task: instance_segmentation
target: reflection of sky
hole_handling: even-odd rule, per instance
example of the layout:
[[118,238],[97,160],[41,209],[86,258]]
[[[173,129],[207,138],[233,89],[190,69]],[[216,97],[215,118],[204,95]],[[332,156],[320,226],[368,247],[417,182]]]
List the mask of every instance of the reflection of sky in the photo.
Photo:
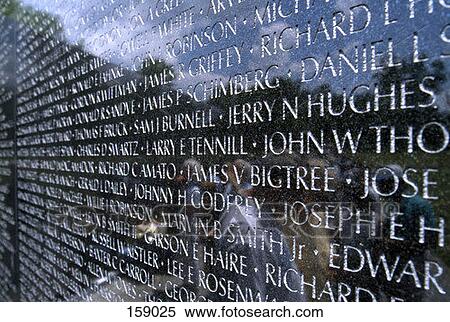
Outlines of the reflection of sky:
[[[252,24],[255,5],[261,8],[272,1],[258,1],[247,0],[237,5],[238,0],[230,1],[236,5],[216,15],[206,16],[209,1],[201,0],[187,0],[178,8],[152,21],[145,21],[150,7],[154,9],[157,1],[139,0],[99,0],[95,1],[65,0],[22,0],[24,4],[60,17],[69,40],[73,42],[81,41],[82,29],[87,30],[82,41],[86,49],[96,55],[102,55],[108,50],[118,51],[124,41],[128,41],[140,33],[147,31],[146,46],[130,54],[118,55],[111,58],[113,62],[131,66],[135,56],[144,56],[146,51],[164,47],[167,42],[199,30],[219,20],[232,19],[236,14],[238,21],[238,35],[175,58],[155,54],[171,64],[183,63],[187,65],[191,59],[231,45],[238,45],[244,42],[244,54],[240,65],[195,78],[195,82],[204,79],[212,79],[216,76],[227,79],[233,74],[257,68],[264,68],[275,63],[283,67],[282,74],[286,74],[288,69],[292,69],[294,78],[299,75],[301,58],[314,56],[322,62],[328,52],[348,51],[354,47],[380,40],[394,39],[394,53],[400,57],[411,57],[413,32],[419,32],[421,51],[438,55],[442,52],[450,52],[450,46],[439,39],[442,28],[450,21],[450,9],[444,8],[435,1],[433,14],[428,14],[428,0],[416,0],[415,18],[410,20],[409,1],[403,0],[391,0],[389,10],[391,16],[399,22],[388,26],[383,25],[385,8],[382,0],[316,0],[314,6],[308,10],[303,9],[297,14],[285,19],[280,18],[268,24],[254,28]],[[337,38],[329,41],[320,41],[309,47],[304,47],[261,59],[258,52],[261,42],[261,35],[276,32],[287,26],[299,25],[301,29],[309,19],[313,30],[317,27],[322,16],[326,18],[325,21],[331,33],[332,16],[335,11],[343,11],[346,15],[344,26],[348,19],[349,8],[364,2],[370,8],[372,17],[370,25],[364,32]],[[151,34],[152,27],[165,19],[194,5],[195,21],[194,25],[176,32],[162,39],[156,34]],[[348,69],[341,78],[326,77],[313,83],[327,82],[334,86],[352,86],[371,77],[367,72],[356,75]],[[99,36],[108,32],[116,27],[120,32],[120,36],[107,44],[100,45],[95,41]],[[95,21],[108,17],[109,22],[104,26],[95,26]],[[138,13],[144,22],[132,30],[130,21],[139,21]],[[292,8],[294,1],[282,0],[281,4],[289,4],[283,8]],[[355,16],[355,24],[361,23],[362,13]],[[299,0],[299,7],[304,8],[307,0]],[[84,22],[83,28],[75,28],[80,22]],[[252,55],[249,50],[252,46],[255,50]],[[243,24],[244,18],[251,22]],[[380,47],[386,48],[386,42]],[[134,4],[133,8],[129,7],[130,3]]]

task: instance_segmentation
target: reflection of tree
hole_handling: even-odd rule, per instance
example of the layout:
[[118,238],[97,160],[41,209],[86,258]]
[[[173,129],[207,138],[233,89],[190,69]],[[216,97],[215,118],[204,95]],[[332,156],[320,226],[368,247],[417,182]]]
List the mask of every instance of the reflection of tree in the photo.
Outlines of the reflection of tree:
[[20,7],[19,2],[16,0],[4,0],[0,6],[0,14],[5,16],[10,17],[14,16],[16,14]]
[[[433,77],[433,80],[427,83],[427,87],[433,90],[435,94],[441,93],[447,80],[444,62],[440,60],[436,60],[428,66],[423,62],[419,63],[409,63],[403,62],[401,67],[391,68],[383,70],[374,77],[376,79],[383,89],[387,90],[391,84],[395,84],[399,89],[403,79],[412,79],[421,80],[428,76]],[[423,119],[423,111],[418,108],[416,109],[412,109],[405,112],[398,110],[394,114],[398,121],[402,120],[408,122],[414,123]],[[413,101],[419,104],[426,104],[431,98],[422,91],[418,90],[416,85]],[[435,115],[440,113],[439,109],[428,108],[430,109],[425,112]],[[381,106],[382,109],[387,111],[389,108],[385,102],[381,102],[385,104]],[[397,91],[396,101],[400,103],[400,91]],[[392,112],[388,115],[392,117]]]
[[169,69],[173,71],[173,67],[167,64],[165,61],[161,60],[154,60],[148,58],[148,59],[144,60],[142,64],[141,73],[142,75],[147,76],[151,76],[156,75],[162,73],[166,70],[170,70]]
[[[339,130],[344,130],[354,127],[358,128],[373,125],[403,126],[423,124],[430,121],[448,119],[448,113],[444,113],[444,107],[418,107],[422,104],[426,106],[430,101],[430,96],[419,89],[419,81],[427,77],[426,86],[438,96],[444,89],[444,85],[447,80],[445,66],[442,61],[438,60],[430,64],[420,63],[409,64],[403,61],[402,67],[386,68],[373,76],[374,82],[368,87],[378,86],[381,94],[389,93],[391,86],[395,84],[395,109],[391,109],[389,100],[385,98],[379,98],[379,110],[374,112],[374,95],[372,90],[360,91],[354,96],[354,103],[360,110],[364,110],[367,103],[371,104],[370,110],[358,113],[350,110],[348,101],[349,89],[347,89],[345,106],[342,90],[338,92],[331,84],[323,84],[314,88],[308,87],[297,81],[284,78],[280,80],[280,87],[273,89],[266,89],[255,92],[221,98],[211,102],[226,111],[229,106],[240,105],[265,100],[271,102],[277,99],[277,106],[281,105],[283,100],[287,100],[293,104],[296,97],[299,107],[299,115],[297,119],[290,117],[283,119],[280,114],[276,114],[272,122],[267,122],[247,125],[245,130],[252,134],[269,133],[275,131],[302,131],[333,128]],[[407,90],[415,93],[407,96],[407,104],[412,105],[414,102],[415,108],[407,109],[400,109],[402,82],[407,79],[418,80],[415,82],[407,83]],[[321,114],[317,105],[312,108],[311,115],[308,115],[308,100],[316,103],[323,99],[325,113]],[[334,111],[346,110],[340,115],[334,116],[326,112],[328,104],[328,97],[330,93],[332,98],[332,107]],[[223,120],[224,126],[227,120]]]
[[4,3],[0,4],[0,14],[13,19],[17,22],[25,25],[42,34],[54,34],[54,33],[62,30],[61,25],[57,18],[43,11],[36,10],[30,6],[25,6],[17,0],[6,0]]

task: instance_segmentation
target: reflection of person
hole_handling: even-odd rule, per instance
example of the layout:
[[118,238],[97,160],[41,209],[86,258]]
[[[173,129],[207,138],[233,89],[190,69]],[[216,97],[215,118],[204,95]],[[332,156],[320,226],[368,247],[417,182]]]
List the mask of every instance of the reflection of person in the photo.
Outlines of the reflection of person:
[[[339,209],[342,220],[342,225],[338,233],[333,236],[332,241],[339,244],[356,248],[363,251],[366,250],[370,252],[374,249],[381,234],[381,224],[382,220],[380,210],[380,199],[377,193],[370,187],[366,196],[362,199],[360,192],[364,190],[364,182],[359,178],[364,178],[364,169],[362,165],[343,157],[335,161],[334,165],[337,169],[336,180],[340,186],[332,203],[339,205]],[[330,278],[339,283],[342,282],[354,289],[358,287],[367,290],[371,295],[365,292],[348,298],[353,301],[373,301],[373,296],[379,300],[379,285],[378,281],[370,276],[368,272],[362,270],[357,273],[346,270],[332,268]],[[346,261],[348,267],[359,267],[361,260],[359,256],[347,256]]]
[[[396,231],[396,235],[400,236],[405,240],[399,241],[390,239],[387,231],[382,242],[383,250],[389,259],[394,259],[400,255],[402,263],[398,266],[412,260],[419,275],[423,275],[422,265],[427,256],[432,245],[430,242],[420,243],[418,231],[420,217],[424,218],[426,226],[430,227],[435,225],[435,219],[433,210],[429,202],[417,195],[410,197],[405,197],[401,195],[405,193],[405,185],[402,179],[403,169],[398,165],[390,165],[386,167],[393,172],[380,175],[377,183],[382,191],[392,191],[395,183],[392,173],[400,179],[399,186],[396,192],[389,199],[390,202],[384,210],[385,218],[385,223],[384,227],[389,227],[389,222],[392,216],[396,216],[395,220],[398,225]],[[387,295],[397,296],[407,301],[421,301],[423,297],[424,293],[423,289],[416,287],[413,277],[402,279],[402,283],[399,285],[395,283],[383,281],[382,284]]]
[[188,159],[183,162],[182,168],[182,173],[176,177],[176,181],[184,186],[186,193],[186,205],[191,205],[190,203],[192,202],[196,204],[200,204],[200,198],[201,194],[197,192],[202,190],[201,182],[199,182],[188,177],[188,173],[194,169],[200,169],[201,165],[200,162],[194,159]]
[[[239,158],[232,163],[228,163],[227,171],[228,181],[220,191],[226,196],[239,196],[245,198],[254,195],[254,189],[250,182],[250,163]],[[223,225],[227,226],[231,223],[237,223],[241,225],[247,225],[253,228],[256,224],[257,215],[255,212],[257,206],[253,203],[248,206],[231,205],[227,211],[221,215],[221,221]],[[236,173],[240,175],[240,179],[236,178]]]
[[[273,211],[265,206],[261,209],[257,209],[255,202],[249,202],[246,206],[233,205],[221,214],[219,220],[223,230],[229,229],[234,231],[239,230],[245,239],[234,243],[228,243],[225,236],[215,242],[214,248],[234,253],[247,258],[247,266],[250,271],[247,276],[237,276],[233,273],[226,271],[218,270],[216,275],[225,277],[258,292],[262,301],[304,301],[305,297],[300,291],[292,292],[287,289],[286,285],[276,286],[267,281],[266,269],[268,264],[278,268],[283,272],[290,270],[298,271],[296,263],[290,261],[291,251],[278,223],[275,219]],[[258,192],[251,184],[250,178],[251,170],[251,164],[247,161],[240,159],[228,164],[228,181],[223,188],[222,194],[243,198],[251,197],[264,199],[264,194]],[[298,275],[292,274],[289,283],[290,287],[297,290],[301,289]],[[283,241],[279,249],[272,252],[269,239],[273,241]],[[214,300],[223,300],[221,297]],[[235,175],[239,174],[239,180]]]

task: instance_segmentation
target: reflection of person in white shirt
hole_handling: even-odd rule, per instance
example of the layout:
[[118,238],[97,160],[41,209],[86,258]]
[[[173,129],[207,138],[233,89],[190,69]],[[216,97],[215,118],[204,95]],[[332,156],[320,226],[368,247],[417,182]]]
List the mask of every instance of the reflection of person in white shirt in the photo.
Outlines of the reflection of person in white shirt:
[[[238,276],[229,272],[217,271],[217,275],[226,277],[259,292],[263,301],[269,301],[274,299],[280,301],[305,301],[304,295],[299,292],[293,293],[289,291],[284,287],[275,287],[266,282],[266,264],[269,263],[284,270],[290,269],[299,270],[294,263],[290,262],[290,251],[284,242],[284,250],[282,255],[269,251],[270,247],[267,245],[263,248],[250,245],[248,237],[245,242],[229,243],[226,240],[226,235],[214,243],[217,249],[229,251],[241,256],[246,256],[248,263],[248,268],[253,272],[246,277]],[[225,232],[229,226],[240,230],[243,236],[255,234],[260,234],[260,230],[266,229],[271,232],[271,236],[276,240],[280,240],[284,238],[280,228],[273,219],[273,214],[266,210],[261,213],[251,198],[245,205],[230,205],[229,209],[223,212],[220,217],[221,227]],[[244,160],[239,159],[228,165],[228,181],[224,186],[220,187],[222,193],[225,195],[239,196],[243,198],[254,197],[256,192],[250,181],[251,175],[251,167],[250,163]],[[267,243],[266,235],[262,234],[256,238],[262,238],[262,243]],[[299,280],[294,280],[291,285],[296,285],[296,289],[300,289]],[[237,173],[239,176],[239,181],[236,177]]]
[[[224,196],[239,196],[246,198],[253,196],[254,190],[250,182],[250,176],[251,166],[249,162],[239,159],[229,164],[227,169],[228,181],[221,189]],[[251,229],[255,229],[258,215],[256,206],[253,200],[248,200],[252,202],[245,205],[230,205],[229,210],[222,214],[220,221],[226,227],[232,224],[238,224],[241,226],[247,226]],[[236,173],[240,174],[240,179],[236,179]]]
[[191,180],[191,178],[188,178],[188,173],[194,169],[200,169],[201,167],[200,162],[194,159],[188,159],[183,162],[181,173],[176,179],[177,182],[185,185],[186,197],[186,201],[187,205],[198,204],[200,203],[201,193],[197,193],[201,191],[201,183],[195,180]]

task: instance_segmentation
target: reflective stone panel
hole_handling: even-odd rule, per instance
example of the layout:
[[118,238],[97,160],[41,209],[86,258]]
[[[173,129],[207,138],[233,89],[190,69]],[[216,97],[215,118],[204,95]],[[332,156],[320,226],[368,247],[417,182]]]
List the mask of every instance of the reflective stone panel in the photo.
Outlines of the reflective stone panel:
[[7,16],[0,15],[0,28],[2,31],[0,34],[0,298],[4,300],[13,300],[17,298],[18,283],[17,276],[17,271],[18,267],[17,258],[18,247],[17,240],[16,204],[16,190],[15,186],[16,168],[15,139],[16,118],[15,103],[16,96],[15,69],[15,59],[14,20]]
[[0,9],[0,300],[10,301],[448,301],[450,284],[449,213],[449,114],[450,2],[446,0],[88,0],[1,0]]

